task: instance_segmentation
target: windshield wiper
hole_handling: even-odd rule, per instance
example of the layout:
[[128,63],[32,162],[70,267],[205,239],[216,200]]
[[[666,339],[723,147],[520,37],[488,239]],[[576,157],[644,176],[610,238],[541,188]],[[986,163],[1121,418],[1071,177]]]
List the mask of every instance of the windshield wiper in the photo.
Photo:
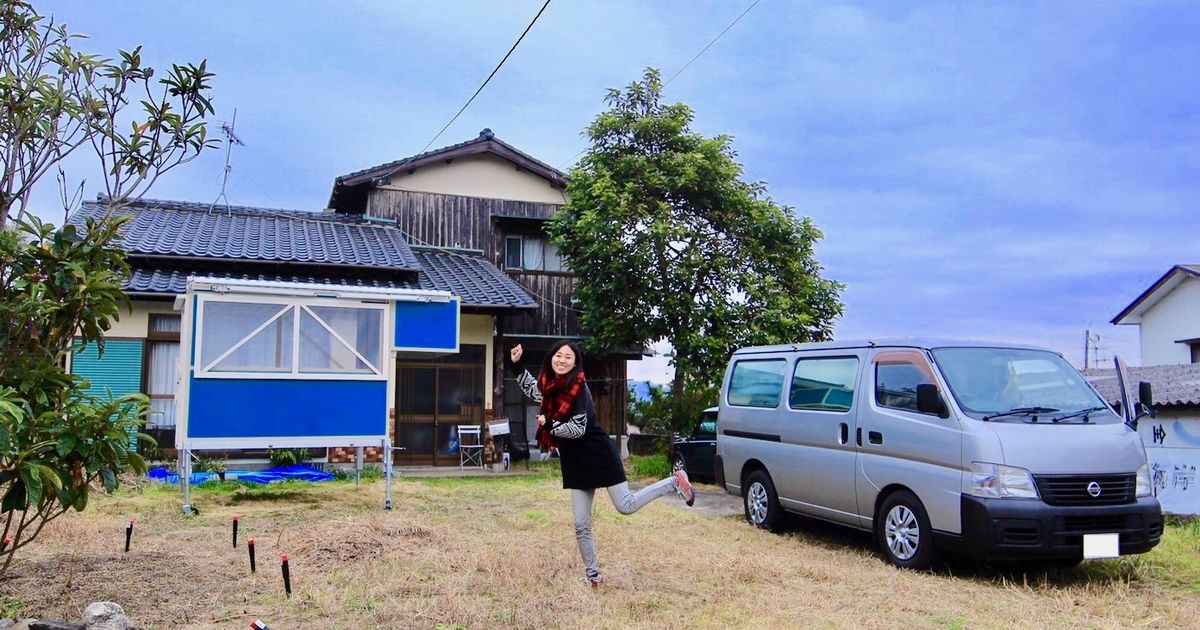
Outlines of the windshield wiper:
[[1092,413],[1108,409],[1104,406],[1096,406],[1094,407],[1086,408],[1073,412],[1051,418],[1052,423],[1057,423],[1061,421],[1082,416],[1084,424],[1089,421],[1089,415]]
[[[1019,415],[1030,415],[1050,413],[1059,411],[1059,409],[1046,407],[1035,406],[1031,407],[1020,407],[1011,409],[1007,411],[983,416],[981,420],[986,421],[1001,417]],[[1034,419],[1036,423],[1036,416]]]

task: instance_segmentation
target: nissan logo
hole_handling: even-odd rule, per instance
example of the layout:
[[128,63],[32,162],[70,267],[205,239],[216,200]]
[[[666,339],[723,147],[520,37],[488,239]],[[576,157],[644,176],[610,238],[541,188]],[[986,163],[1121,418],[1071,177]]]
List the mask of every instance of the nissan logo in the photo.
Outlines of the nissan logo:
[[1088,484],[1087,489],[1088,493],[1093,497],[1099,497],[1101,493],[1101,487],[1099,483],[1093,481]]

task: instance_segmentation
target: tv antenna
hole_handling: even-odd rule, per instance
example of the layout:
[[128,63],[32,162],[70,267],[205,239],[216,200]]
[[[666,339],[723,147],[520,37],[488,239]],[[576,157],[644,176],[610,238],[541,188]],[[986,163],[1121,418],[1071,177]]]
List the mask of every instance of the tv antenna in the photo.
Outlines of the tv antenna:
[[220,202],[223,200],[225,208],[228,214],[232,214],[229,202],[226,193],[226,187],[229,175],[232,169],[231,162],[231,151],[233,145],[244,146],[244,142],[242,142],[235,132],[237,109],[235,108],[232,120],[227,122],[223,121],[220,126],[221,133],[226,137],[226,149],[225,164],[222,172],[221,179],[220,191],[217,197],[209,208],[209,213]]

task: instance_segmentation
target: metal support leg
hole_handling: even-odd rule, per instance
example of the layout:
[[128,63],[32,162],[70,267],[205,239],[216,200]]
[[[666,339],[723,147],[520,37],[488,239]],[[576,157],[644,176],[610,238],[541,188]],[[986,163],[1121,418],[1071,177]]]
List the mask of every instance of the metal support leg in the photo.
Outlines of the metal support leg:
[[390,440],[383,440],[382,447],[382,452],[384,460],[384,467],[386,483],[386,487],[385,510],[393,510],[392,490],[393,460],[392,444]]
[[191,451],[186,446],[181,450],[178,462],[178,468],[180,476],[180,480],[183,496],[183,503],[182,510],[185,515],[193,515],[190,497],[191,454]]
[[358,446],[356,449],[355,477],[356,487],[359,487],[361,474],[363,469],[364,455],[364,447]]

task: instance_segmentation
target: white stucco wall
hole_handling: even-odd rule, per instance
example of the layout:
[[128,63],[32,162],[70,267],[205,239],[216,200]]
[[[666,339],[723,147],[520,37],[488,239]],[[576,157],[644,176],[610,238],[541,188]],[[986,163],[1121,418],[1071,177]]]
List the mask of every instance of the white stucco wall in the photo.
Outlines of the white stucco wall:
[[123,338],[146,338],[149,332],[149,314],[172,314],[179,315],[180,311],[175,311],[171,301],[146,301],[134,300],[132,313],[121,308],[119,317],[110,330],[105,333],[104,337]]
[[492,408],[494,365],[492,360],[493,344],[494,317],[487,315],[462,315],[460,326],[460,344],[481,344],[486,345],[484,378],[484,408]]
[[1200,434],[1200,408],[1162,409],[1155,419],[1144,418],[1139,422],[1138,431],[1143,440],[1151,470],[1152,490],[1162,506],[1163,512],[1185,515],[1200,515]]
[[518,169],[513,163],[493,155],[482,154],[455,159],[449,163],[440,163],[423,167],[410,174],[402,172],[393,176],[390,184],[380,187],[384,189],[401,190],[533,202],[561,204],[565,203],[564,193],[545,179],[525,170]]
[[1140,331],[1141,361],[1143,366],[1191,363],[1191,357],[1188,345],[1175,342],[1182,339],[1200,338],[1200,279],[1187,278],[1141,316]]

